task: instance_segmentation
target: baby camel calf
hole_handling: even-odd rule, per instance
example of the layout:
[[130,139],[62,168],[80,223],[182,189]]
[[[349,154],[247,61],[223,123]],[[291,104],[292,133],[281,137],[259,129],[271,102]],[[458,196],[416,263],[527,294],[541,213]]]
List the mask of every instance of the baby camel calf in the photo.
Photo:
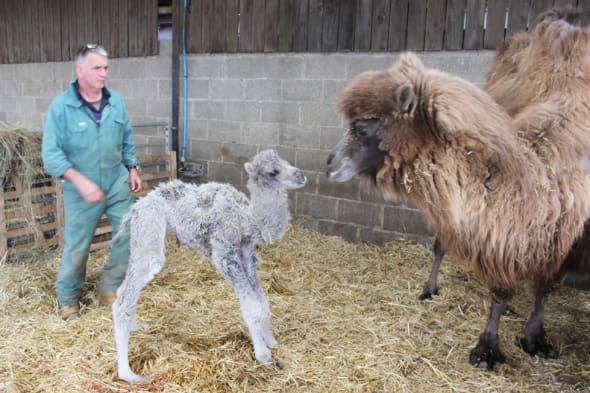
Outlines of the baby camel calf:
[[288,206],[287,190],[302,188],[307,180],[303,172],[282,159],[272,150],[264,150],[244,165],[248,178],[247,187],[250,193],[250,199],[230,185],[213,182],[201,185],[188,184],[175,180],[160,186],[138,201],[125,216],[118,234],[112,239],[115,243],[128,222],[130,227],[130,258],[125,279],[117,291],[117,298],[112,307],[116,344],[118,355],[118,374],[120,379],[130,382],[145,382],[148,377],[137,375],[131,370],[128,359],[128,344],[130,332],[138,329],[135,314],[140,292],[163,267],[165,260],[165,234],[175,235],[181,243],[197,250],[212,261],[219,272],[231,283],[240,302],[242,316],[248,328],[253,344],[256,359],[261,363],[273,368],[279,367],[272,357],[271,350],[277,343],[271,331],[270,312],[267,301],[259,283],[256,268],[260,261],[254,245],[267,245],[282,237],[287,228],[290,217]]

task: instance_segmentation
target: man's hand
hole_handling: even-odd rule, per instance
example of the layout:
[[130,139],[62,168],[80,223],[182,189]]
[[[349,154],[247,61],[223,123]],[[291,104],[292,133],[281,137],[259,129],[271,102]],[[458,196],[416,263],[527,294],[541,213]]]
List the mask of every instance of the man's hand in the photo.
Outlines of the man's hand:
[[73,168],[68,168],[63,175],[64,178],[69,181],[76,187],[86,203],[93,204],[99,203],[105,200],[105,196],[102,190],[93,182],[89,179]]
[[137,193],[141,191],[142,189],[142,181],[136,168],[130,168],[129,171],[129,181],[131,190],[133,193]]

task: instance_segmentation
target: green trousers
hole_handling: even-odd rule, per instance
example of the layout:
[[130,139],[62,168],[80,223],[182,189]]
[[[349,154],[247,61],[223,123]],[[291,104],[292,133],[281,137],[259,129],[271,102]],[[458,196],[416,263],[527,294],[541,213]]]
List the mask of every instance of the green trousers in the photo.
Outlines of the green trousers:
[[[105,194],[105,200],[97,204],[89,204],[85,202],[75,187],[68,182],[64,180],[64,211],[65,215],[64,248],[56,284],[58,305],[62,307],[78,304],[81,289],[85,280],[89,250],[98,224],[102,215],[106,214],[113,229],[113,234],[117,233],[122,218],[129,209],[134,200],[127,181],[129,175],[124,167],[122,171],[116,170],[112,173],[104,176],[97,182]],[[102,291],[115,291],[123,280],[125,276],[129,257],[129,235],[127,230],[111,249],[108,261],[103,269],[100,279],[99,286]]]

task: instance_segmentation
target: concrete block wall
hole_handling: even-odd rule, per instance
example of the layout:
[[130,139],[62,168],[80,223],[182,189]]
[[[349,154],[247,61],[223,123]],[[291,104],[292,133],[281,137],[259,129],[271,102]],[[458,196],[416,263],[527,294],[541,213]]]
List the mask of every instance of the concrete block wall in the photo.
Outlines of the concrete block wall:
[[[0,64],[0,121],[13,125],[19,125],[32,130],[41,130],[45,123],[48,108],[54,98],[63,91],[68,88],[75,75],[73,62],[47,62],[49,63]],[[160,55],[140,58],[109,59],[109,79],[107,85],[122,95],[133,124],[160,123],[169,121],[171,114],[171,41],[160,41]],[[166,142],[162,131],[164,127],[137,127],[136,132],[136,144],[147,147],[140,152],[155,153],[163,149]]]
[[[324,175],[326,159],[332,147],[347,129],[334,110],[336,99],[351,78],[365,70],[386,68],[398,60],[398,53],[311,53],[306,54],[190,54],[187,59],[188,98],[187,103],[187,144],[184,151],[184,160],[200,162],[206,168],[204,181],[228,182],[245,191],[245,175],[242,164],[261,149],[274,148],[285,158],[305,171],[309,179],[308,185],[291,196],[291,213],[312,228],[327,234],[338,235],[351,241],[382,242],[401,237],[424,242],[431,239],[432,231],[416,209],[404,203],[389,202],[362,192],[355,181],[345,184],[335,184],[327,181]],[[74,75],[72,62],[0,65],[0,121],[22,124],[29,128],[42,129],[50,101],[68,86]],[[133,124],[169,120],[171,115],[171,41],[160,41],[160,55],[140,58],[110,59],[109,86],[123,94]],[[425,64],[460,76],[482,87],[493,58],[492,51],[418,53]],[[140,145],[164,145],[163,129],[135,128],[136,142]]]
[[[307,225],[321,232],[341,236],[351,241],[382,242],[401,237],[423,242],[430,241],[433,233],[418,210],[406,204],[384,201],[375,196],[366,195],[360,190],[356,181],[345,184],[335,184],[327,181],[324,175],[326,159],[331,149],[347,129],[334,109],[336,100],[350,79],[362,71],[387,68],[397,61],[399,54],[343,53],[311,54],[210,54],[190,55],[187,60],[188,70],[187,131],[186,160],[205,163],[207,180],[226,181],[244,187],[246,178],[241,165],[259,150],[273,147],[285,158],[306,172],[310,183],[302,190],[294,193],[291,210],[296,217],[303,219]],[[427,67],[434,67],[461,76],[482,87],[494,54],[490,51],[470,52],[431,52],[419,54]]]

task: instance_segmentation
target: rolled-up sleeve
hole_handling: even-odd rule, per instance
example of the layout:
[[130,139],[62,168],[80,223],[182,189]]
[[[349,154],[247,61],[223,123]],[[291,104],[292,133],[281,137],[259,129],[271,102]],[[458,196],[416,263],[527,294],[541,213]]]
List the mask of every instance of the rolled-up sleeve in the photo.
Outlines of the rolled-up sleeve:
[[65,124],[63,111],[60,106],[54,101],[49,108],[43,135],[42,146],[42,158],[44,167],[47,172],[54,177],[61,177],[68,168],[73,166],[68,160],[63,148],[63,136]]

